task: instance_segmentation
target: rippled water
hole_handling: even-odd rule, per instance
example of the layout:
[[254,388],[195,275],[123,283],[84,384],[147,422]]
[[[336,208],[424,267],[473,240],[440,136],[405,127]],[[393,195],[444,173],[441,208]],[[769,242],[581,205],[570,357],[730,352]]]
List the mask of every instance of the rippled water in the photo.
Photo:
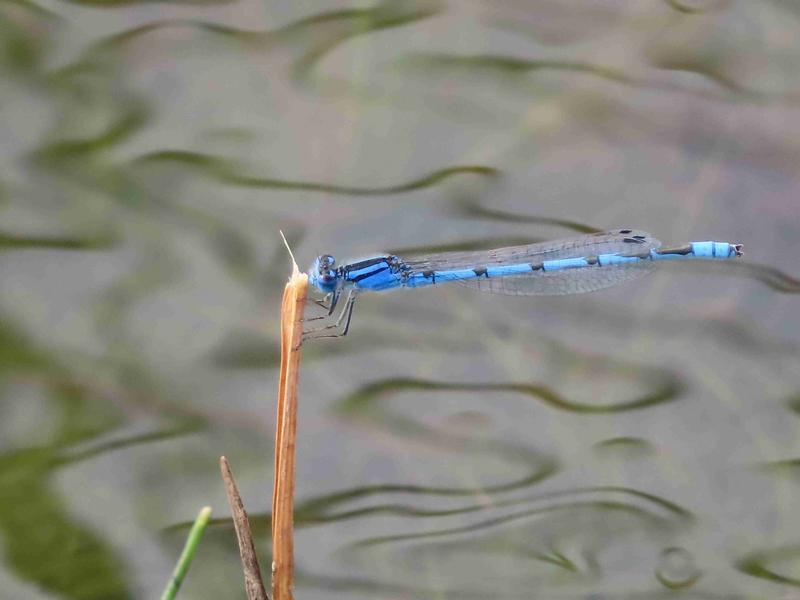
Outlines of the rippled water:
[[796,513],[800,464],[800,268],[800,70],[800,12],[792,1],[672,0],[661,2],[550,0],[492,2],[280,3],[193,1],[156,4],[129,0],[17,0],[0,3],[0,585],[7,598],[154,598],[163,587],[186,534],[185,524],[207,503],[219,518],[203,540],[182,598],[244,598],[243,584],[216,458],[229,456],[255,523],[262,563],[268,565],[279,297],[290,265],[276,233],[283,228],[305,263],[324,250],[346,260],[378,252],[491,247],[626,226],[649,230],[668,244],[711,238],[745,243],[746,258],[727,264],[669,264],[652,277],[600,293],[562,298],[495,297],[443,287],[362,298],[347,339],[308,345],[303,366],[298,453],[297,598],[696,598],[800,598],[800,530]]

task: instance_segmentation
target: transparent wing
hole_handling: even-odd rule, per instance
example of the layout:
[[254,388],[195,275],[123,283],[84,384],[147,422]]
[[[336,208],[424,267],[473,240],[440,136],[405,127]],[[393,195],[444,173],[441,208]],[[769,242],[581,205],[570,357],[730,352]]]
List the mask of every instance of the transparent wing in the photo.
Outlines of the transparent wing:
[[508,295],[562,295],[582,293],[604,289],[642,276],[651,272],[656,265],[650,260],[636,263],[603,267],[591,267],[551,272],[539,272],[534,274],[488,279],[480,278],[458,281],[461,285],[490,293]]
[[[412,272],[433,270],[437,271],[476,268],[491,265],[515,264],[614,253],[639,253],[660,247],[660,242],[649,234],[637,230],[622,229],[578,237],[486,251],[449,253],[410,258],[404,261]],[[650,272],[655,265],[650,261],[610,266],[568,269],[550,272],[538,271],[500,278],[479,278],[457,281],[462,285],[491,293],[510,295],[560,295],[587,292],[606,288],[644,275]]]

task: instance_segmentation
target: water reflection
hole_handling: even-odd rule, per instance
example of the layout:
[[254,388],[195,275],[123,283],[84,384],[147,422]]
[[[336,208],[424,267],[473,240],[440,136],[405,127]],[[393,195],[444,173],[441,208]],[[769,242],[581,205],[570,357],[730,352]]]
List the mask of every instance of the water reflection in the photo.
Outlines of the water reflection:
[[674,0],[666,0],[669,5],[678,11],[690,14],[694,14],[725,9],[729,3],[730,4],[729,0],[702,0],[696,1]]
[[588,224],[565,219],[559,219],[541,216],[521,214],[510,211],[498,210],[484,206],[472,199],[467,198],[458,203],[457,214],[472,219],[519,223],[528,223],[536,225],[550,225],[559,227],[569,231],[587,234],[601,232],[602,228],[595,227]]
[[357,196],[370,196],[408,192],[432,186],[454,175],[463,174],[473,174],[488,177],[496,177],[500,174],[497,169],[481,166],[458,166],[439,170],[409,182],[397,185],[384,187],[349,187],[310,182],[284,180],[247,175],[239,170],[223,158],[183,151],[162,151],[137,158],[138,163],[172,162],[198,168],[206,176],[210,175],[227,184],[248,187],[282,189],[300,191],[319,192]]
[[[55,383],[47,391],[52,404],[49,423],[38,424],[51,430],[49,443],[5,448],[0,458],[0,528],[4,541],[6,567],[23,579],[35,582],[48,592],[67,598],[133,597],[124,575],[124,561],[99,533],[74,518],[65,508],[63,499],[52,480],[53,471],[68,462],[63,453],[78,444],[120,425],[119,419],[89,395],[71,386]],[[61,369],[56,361],[5,324],[0,329],[2,333],[0,370],[6,387],[18,378],[58,373]]]
[[[338,410],[344,414],[350,413],[374,415],[376,411],[372,405],[395,393],[414,391],[452,391],[477,393],[494,392],[512,392],[525,395],[558,409],[583,413],[602,413],[628,411],[647,407],[676,399],[682,389],[680,383],[668,374],[660,373],[652,373],[652,391],[632,399],[615,402],[606,402],[595,404],[581,403],[567,399],[548,386],[534,383],[526,384],[474,384],[446,383],[415,379],[386,379],[365,386],[340,402]],[[402,421],[395,417],[380,417],[395,428],[400,428]]]
[[[519,574],[524,576],[527,585],[549,581],[560,584],[582,582],[590,585],[601,579],[603,555],[615,545],[644,534],[652,543],[670,539],[694,523],[694,516],[685,509],[671,502],[634,489],[607,487],[578,489],[514,498],[494,497],[471,504],[444,509],[427,508],[410,503],[443,495],[475,495],[468,490],[421,489],[409,486],[386,485],[355,489],[307,501],[298,506],[297,525],[300,529],[341,521],[375,516],[396,517],[440,523],[461,515],[475,515],[470,525],[359,539],[339,550],[339,560],[358,563],[368,569],[376,554],[375,546],[392,545],[393,580],[366,579],[374,588],[388,590],[414,579],[412,575],[435,556],[443,568],[461,572],[464,562],[478,561],[474,573],[482,573],[481,581],[469,579],[471,594],[480,597],[491,593],[485,586],[487,568],[490,573],[493,557],[501,560],[498,566],[508,569],[502,562],[509,558],[520,563]],[[677,580],[687,572],[674,548],[660,554],[657,576],[677,588],[689,586],[697,580]],[[357,508],[343,510],[341,506],[380,496],[410,499],[405,502],[371,504]],[[268,531],[269,516],[252,515],[257,531]],[[230,519],[216,519],[213,525],[231,531]],[[188,522],[172,526],[169,531],[184,531],[192,524]],[[425,595],[432,592],[408,584],[408,591]],[[302,580],[319,578],[309,573],[303,573]],[[459,589],[441,590],[444,594],[458,594]],[[495,495],[506,490],[485,490]],[[452,566],[440,561],[446,555]]]
[[63,237],[51,236],[40,236],[9,234],[0,234],[0,248],[14,249],[31,248],[41,248],[65,250],[77,250],[108,249],[118,241],[113,238],[100,235],[94,237],[77,237],[67,236]]
[[702,574],[694,565],[694,560],[692,555],[688,550],[678,547],[666,548],[662,553],[660,559],[659,564],[656,570],[656,576],[659,582],[667,588],[673,590],[689,588],[695,584],[700,578]]
[[610,456],[620,455],[633,458],[640,457],[645,457],[653,454],[656,450],[652,444],[646,440],[641,438],[628,436],[626,437],[617,437],[604,440],[594,445],[598,453],[606,454]]
[[[736,565],[741,571],[753,576],[776,582],[787,584],[796,587],[800,587],[800,579],[794,575],[795,571],[790,566],[800,558],[800,546],[787,546],[756,551],[739,560]],[[788,561],[790,564],[788,573],[784,570]]]
[[36,582],[41,589],[64,598],[89,599],[134,597],[124,576],[125,562],[100,534],[76,520],[65,509],[63,499],[53,488],[49,480],[52,457],[52,449],[39,449],[4,453],[0,458],[0,484],[3,490],[0,500],[0,527],[4,540],[4,564],[21,579]]

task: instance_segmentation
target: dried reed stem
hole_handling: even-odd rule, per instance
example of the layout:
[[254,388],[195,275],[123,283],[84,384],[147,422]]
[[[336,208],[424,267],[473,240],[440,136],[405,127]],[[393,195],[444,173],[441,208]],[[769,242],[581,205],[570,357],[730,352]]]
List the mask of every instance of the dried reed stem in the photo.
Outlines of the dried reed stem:
[[308,276],[299,272],[297,265],[293,263],[293,273],[285,288],[281,314],[281,358],[275,448],[275,474],[272,509],[272,591],[274,600],[292,600],[294,562],[293,557],[293,500],[295,484],[295,458],[297,415],[297,388],[301,354],[302,322],[307,294]]
[[226,457],[222,456],[220,460],[220,467],[229,504],[231,509],[238,542],[248,600],[269,600],[263,583],[252,536],[249,520],[231,470],[230,465]]

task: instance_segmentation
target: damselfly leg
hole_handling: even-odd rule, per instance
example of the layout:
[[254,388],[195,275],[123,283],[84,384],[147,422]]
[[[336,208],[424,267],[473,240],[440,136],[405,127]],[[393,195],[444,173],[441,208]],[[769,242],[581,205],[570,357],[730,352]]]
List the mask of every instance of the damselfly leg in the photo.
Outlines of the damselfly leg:
[[333,321],[329,324],[303,331],[303,341],[310,339],[331,338],[345,336],[348,332],[353,312],[354,305],[357,297],[357,291],[352,287],[348,292],[346,299],[342,306],[338,314],[334,316],[334,310],[337,302],[332,301],[333,306],[328,316],[321,318]]
[[307,302],[323,309],[327,313],[323,315],[312,317],[304,317],[303,322],[309,322],[316,321],[330,318],[333,313],[338,302],[340,293],[337,289],[337,291],[326,294],[322,299],[309,297],[307,298]]

